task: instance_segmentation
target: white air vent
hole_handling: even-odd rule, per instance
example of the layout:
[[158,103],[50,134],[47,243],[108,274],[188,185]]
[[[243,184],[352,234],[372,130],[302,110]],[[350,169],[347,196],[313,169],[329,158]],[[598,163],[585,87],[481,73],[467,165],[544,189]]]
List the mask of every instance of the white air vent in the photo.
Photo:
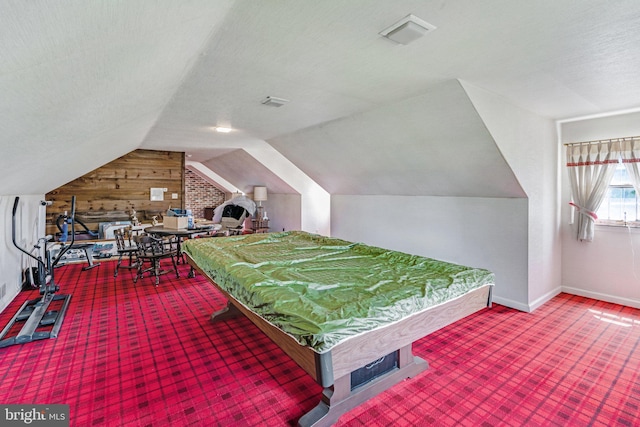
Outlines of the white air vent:
[[406,45],[419,38],[428,32],[437,29],[434,25],[430,24],[423,20],[411,14],[410,14],[379,33],[381,35],[399,44]]
[[263,100],[261,102],[262,104],[270,106],[279,107],[289,102],[289,100],[274,97],[270,96],[268,96]]

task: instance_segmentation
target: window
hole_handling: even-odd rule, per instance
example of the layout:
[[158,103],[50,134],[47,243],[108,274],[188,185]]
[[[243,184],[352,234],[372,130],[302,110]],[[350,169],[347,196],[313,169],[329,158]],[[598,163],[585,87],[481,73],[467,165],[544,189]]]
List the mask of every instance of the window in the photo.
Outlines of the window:
[[596,213],[598,217],[597,224],[626,226],[627,225],[636,226],[640,227],[640,223],[639,219],[640,212],[637,195],[625,166],[620,162],[617,166],[612,180],[608,188],[607,194],[601,205]]

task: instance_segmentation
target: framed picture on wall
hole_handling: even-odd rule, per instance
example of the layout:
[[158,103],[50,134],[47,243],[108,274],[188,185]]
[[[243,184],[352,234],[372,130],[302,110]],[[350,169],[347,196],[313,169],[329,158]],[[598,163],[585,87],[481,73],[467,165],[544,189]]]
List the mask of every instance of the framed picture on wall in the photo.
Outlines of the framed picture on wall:
[[164,188],[150,188],[150,201],[163,201],[164,199]]

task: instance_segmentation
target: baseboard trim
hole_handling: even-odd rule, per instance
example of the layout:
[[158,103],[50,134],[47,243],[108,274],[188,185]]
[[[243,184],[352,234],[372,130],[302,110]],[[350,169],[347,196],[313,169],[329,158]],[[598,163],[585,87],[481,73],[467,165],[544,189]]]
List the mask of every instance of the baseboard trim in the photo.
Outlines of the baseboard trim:
[[589,291],[577,288],[565,286],[561,286],[562,291],[569,294],[581,296],[594,299],[603,301],[622,305],[640,309],[640,300],[635,299],[616,296],[597,292]]
[[529,304],[530,310],[531,311],[533,311],[545,304],[545,303],[549,301],[562,292],[562,287],[558,287],[550,291],[532,302]]
[[514,309],[526,312],[529,312],[530,310],[529,306],[520,302],[504,298],[495,295],[492,297],[492,301],[497,304],[503,305]]
[[523,303],[498,296],[493,295],[493,301],[497,304],[503,305],[512,308],[525,312],[531,312],[535,310],[562,292],[562,288],[558,287],[542,296],[537,299],[529,304],[523,304]]

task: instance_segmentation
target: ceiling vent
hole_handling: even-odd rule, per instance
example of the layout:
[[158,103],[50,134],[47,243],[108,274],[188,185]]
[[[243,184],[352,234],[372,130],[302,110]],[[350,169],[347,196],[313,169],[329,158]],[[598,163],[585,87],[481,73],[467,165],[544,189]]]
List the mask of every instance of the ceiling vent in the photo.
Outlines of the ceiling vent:
[[290,101],[285,99],[269,96],[266,97],[266,98],[261,101],[261,103],[268,106],[279,107],[289,102]]
[[383,30],[379,34],[399,44],[406,45],[428,33],[438,28],[411,14],[410,14],[400,20],[391,26]]

